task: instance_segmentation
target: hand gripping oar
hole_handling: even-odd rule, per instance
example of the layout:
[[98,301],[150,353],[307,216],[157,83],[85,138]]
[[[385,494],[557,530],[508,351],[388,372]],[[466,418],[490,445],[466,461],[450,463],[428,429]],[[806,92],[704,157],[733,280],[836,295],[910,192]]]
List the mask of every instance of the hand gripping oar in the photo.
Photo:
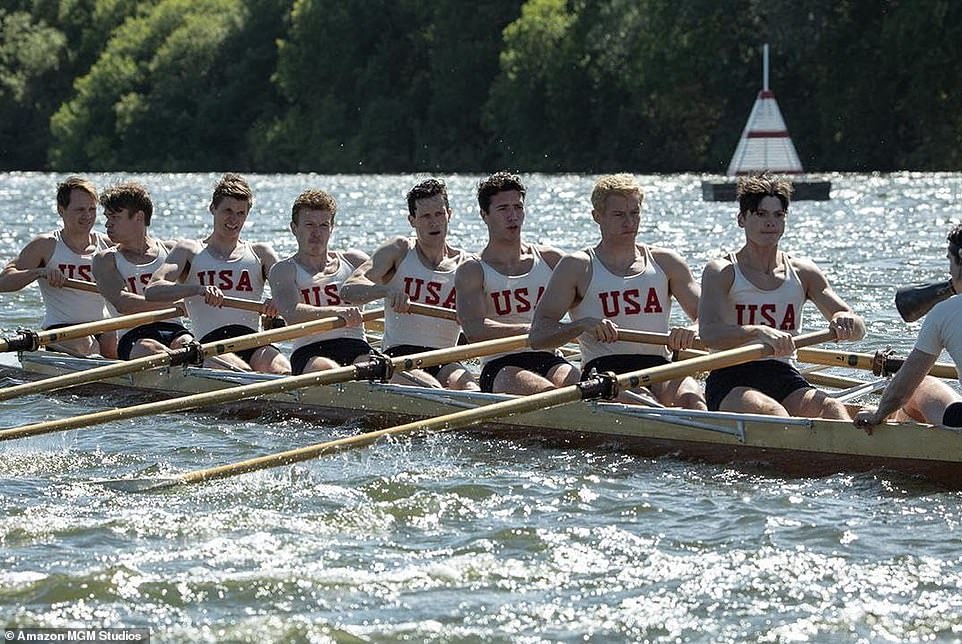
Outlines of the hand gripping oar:
[[[146,356],[131,360],[112,363],[103,366],[0,389],[0,400],[7,400],[18,396],[56,390],[127,374],[135,373],[163,367],[202,363],[204,359],[225,353],[241,351],[314,333],[326,331],[344,326],[344,320],[339,317],[330,317],[253,334],[249,334],[206,344],[192,344],[181,349]],[[374,319],[383,315],[383,309],[376,309],[362,313],[364,320]]]
[[[188,472],[173,477],[163,478],[118,479],[99,481],[106,486],[123,491],[138,492],[154,490],[218,479],[307,460],[338,451],[370,445],[383,437],[421,432],[438,433],[527,412],[541,410],[582,400],[615,397],[619,389],[640,387],[681,377],[697,372],[722,368],[765,357],[772,354],[770,345],[758,343],[620,375],[605,374],[577,384],[410,423],[250,459],[236,463]],[[835,339],[834,331],[827,330],[796,336],[795,346],[804,346]]]
[[[0,441],[96,425],[112,421],[183,410],[241,400],[313,386],[332,384],[354,380],[388,380],[395,369],[408,370],[421,368],[519,349],[527,345],[527,335],[520,335],[450,348],[436,350],[394,358],[377,358],[364,363],[334,369],[291,376],[150,403],[92,413],[71,418],[43,422],[0,430]],[[302,325],[295,325],[281,330],[295,329]],[[268,334],[260,334],[261,339]]]
[[[798,359],[804,362],[872,371],[876,376],[887,376],[899,370],[904,363],[904,359],[893,357],[889,351],[880,351],[875,354],[844,352],[814,349],[804,349],[798,351]],[[955,366],[947,363],[936,363],[928,373],[933,376],[951,379],[958,379],[958,372]]]
[[[261,301],[230,297],[225,297],[222,306],[228,308],[233,308],[263,313],[265,303]],[[88,292],[100,293],[95,283],[72,279],[67,279],[65,285],[67,287]]]

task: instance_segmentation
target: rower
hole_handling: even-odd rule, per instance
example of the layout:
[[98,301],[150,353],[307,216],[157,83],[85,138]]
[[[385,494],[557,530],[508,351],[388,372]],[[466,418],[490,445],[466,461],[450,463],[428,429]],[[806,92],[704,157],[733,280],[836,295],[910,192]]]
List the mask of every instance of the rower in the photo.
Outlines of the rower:
[[[599,225],[601,240],[594,247],[565,256],[554,270],[546,290],[535,311],[530,336],[530,345],[537,350],[555,348],[577,338],[581,350],[582,378],[587,378],[592,371],[622,373],[668,364],[670,352],[689,349],[695,341],[697,326],[670,326],[671,298],[675,298],[692,321],[696,320],[700,290],[685,260],[674,250],[636,243],[644,193],[631,174],[616,174],[599,177],[591,194],[592,218]],[[639,395],[645,402],[705,410],[706,406],[699,384],[691,376],[620,393],[622,402],[636,402]],[[666,346],[648,345],[617,340],[619,329],[669,334]],[[571,321],[561,320],[567,313]]]
[[[457,321],[409,313],[412,302],[454,309],[456,296],[454,285],[455,272],[470,256],[466,251],[449,245],[447,238],[452,213],[445,184],[434,178],[417,183],[407,194],[408,221],[414,230],[415,237],[398,236],[378,248],[344,285],[342,296],[350,302],[361,304],[383,298],[385,303],[384,334],[382,343],[388,356],[395,357],[455,346],[462,331]],[[421,385],[462,390],[478,390],[478,384],[471,372],[458,361],[433,367],[407,371],[404,375]]]
[[714,349],[727,349],[758,342],[768,344],[773,350],[772,357],[712,371],[706,380],[706,399],[710,410],[843,419],[850,419],[845,406],[808,383],[789,360],[796,348],[793,339],[802,327],[802,310],[806,301],[812,301],[827,320],[839,341],[856,341],[865,335],[864,321],[837,295],[820,269],[810,260],[790,255],[778,247],[786,227],[792,189],[791,181],[766,173],[740,178],[736,190],[739,207],[736,223],[744,229],[745,243],[741,250],[710,262],[703,271],[698,318],[702,342]]
[[[253,193],[248,183],[239,175],[227,172],[215,186],[209,207],[213,222],[210,234],[202,240],[180,240],[151,278],[144,292],[146,300],[169,302],[184,299],[194,335],[204,344],[255,333],[260,330],[260,313],[275,317],[278,311],[270,300],[266,301],[261,312],[222,307],[225,295],[259,302],[262,298],[268,272],[278,258],[270,244],[241,241],[240,236],[253,204]],[[205,366],[279,374],[290,373],[290,363],[274,345],[265,345],[236,353],[225,353],[205,360]]]
[[[954,295],[932,307],[923,323],[914,347],[886,388],[877,408],[861,410],[854,418],[854,423],[868,432],[901,409],[913,419],[953,427],[962,427],[962,396],[942,381],[927,375],[944,349],[958,367],[962,362],[962,297]],[[949,273],[954,293],[962,292],[962,225],[957,225],[949,231],[947,254]]]
[[321,190],[305,190],[295,200],[292,207],[290,228],[297,242],[297,253],[275,264],[269,273],[269,281],[276,306],[286,321],[297,323],[338,316],[345,320],[346,326],[294,340],[291,361],[294,374],[331,369],[365,361],[369,358],[372,348],[366,341],[361,311],[358,307],[348,304],[339,293],[345,282],[369,257],[363,252],[355,249],[336,251],[330,249],[329,244],[334,230],[337,205],[334,197]]
[[[141,184],[130,182],[110,187],[100,195],[100,203],[105,213],[107,235],[116,246],[100,251],[94,256],[92,267],[98,288],[108,302],[122,315],[126,315],[165,308],[164,304],[145,300],[143,292],[153,273],[163,264],[175,242],[156,239],[147,233],[154,212],[150,193]],[[123,332],[119,339],[117,354],[120,359],[126,360],[183,348],[194,338],[178,317],[138,326]]]
[[[37,279],[46,311],[41,325],[44,330],[103,320],[110,317],[104,298],[99,294],[66,287],[67,280],[71,279],[93,283],[92,259],[95,253],[112,246],[107,236],[92,230],[97,218],[97,190],[91,181],[73,175],[57,185],[57,211],[62,220],[62,228],[36,236],[0,271],[0,292],[19,291]],[[49,344],[47,348],[81,356],[100,354],[105,357],[115,358],[117,354],[117,337],[115,331]]]
[[[518,176],[505,172],[498,172],[480,181],[477,193],[481,217],[488,229],[488,241],[479,258],[470,258],[457,269],[455,283],[458,318],[468,339],[473,342],[527,333],[538,301],[563,253],[554,247],[523,242],[522,229],[525,216],[526,188]],[[484,358],[480,381],[481,391],[529,394],[578,383],[580,376],[578,369],[553,351],[525,351]]]

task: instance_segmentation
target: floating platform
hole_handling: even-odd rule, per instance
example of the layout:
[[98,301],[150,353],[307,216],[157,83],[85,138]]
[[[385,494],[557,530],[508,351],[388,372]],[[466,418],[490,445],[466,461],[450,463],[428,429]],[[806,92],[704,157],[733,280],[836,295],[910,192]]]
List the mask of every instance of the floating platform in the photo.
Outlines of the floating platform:
[[[794,181],[792,201],[825,201],[830,200],[831,181]],[[704,201],[735,201],[736,182],[730,182],[718,183],[702,181],[702,195]]]

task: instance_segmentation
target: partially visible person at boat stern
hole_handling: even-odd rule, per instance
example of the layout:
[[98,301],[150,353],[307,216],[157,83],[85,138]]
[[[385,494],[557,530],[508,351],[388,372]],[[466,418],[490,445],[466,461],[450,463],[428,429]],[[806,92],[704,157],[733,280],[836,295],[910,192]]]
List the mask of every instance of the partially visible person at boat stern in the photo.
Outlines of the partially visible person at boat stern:
[[366,342],[361,310],[345,301],[341,294],[345,281],[369,258],[364,252],[354,249],[342,251],[331,250],[329,246],[334,230],[337,205],[334,197],[321,190],[305,190],[295,200],[292,207],[290,228],[297,242],[297,253],[275,264],[269,274],[269,280],[276,305],[282,316],[293,324],[324,318],[341,317],[347,326],[294,339],[291,360],[293,374],[325,370],[367,361],[373,348]]
[[[901,410],[915,420],[952,427],[962,427],[962,396],[941,380],[927,375],[944,349],[958,368],[962,363],[962,296],[954,295],[933,307],[924,320],[914,347],[885,390],[876,409],[863,409],[855,415],[854,423],[868,432]],[[947,258],[950,278],[956,293],[962,292],[962,225],[955,225],[948,234]]]
[[[470,258],[457,269],[455,281],[458,319],[469,341],[474,342],[528,333],[536,306],[549,282],[552,272],[564,253],[550,246],[526,242],[521,238],[525,214],[526,187],[518,176],[505,172],[498,172],[479,182],[477,194],[481,217],[487,227],[488,241],[478,258]],[[551,351],[526,350],[483,358],[480,380],[481,391],[527,395],[577,383],[581,374],[574,365]]]
[[[529,342],[534,349],[552,349],[577,338],[581,350],[582,378],[588,378],[592,371],[623,373],[668,364],[671,352],[691,348],[696,338],[697,326],[670,326],[671,298],[675,298],[692,322],[697,320],[699,288],[685,260],[673,250],[637,243],[644,193],[631,174],[616,174],[599,177],[591,194],[591,216],[600,229],[601,239],[594,247],[565,256],[555,268],[544,295],[536,306]],[[623,401],[701,409],[707,409],[700,386],[694,378],[686,377],[621,393],[618,398]],[[618,341],[619,329],[669,334],[667,346]],[[568,313],[570,321],[561,320]]]
[[[254,202],[252,190],[246,180],[234,173],[226,173],[215,186],[209,208],[212,218],[212,230],[204,240],[180,240],[152,276],[144,294],[147,300],[170,302],[184,299],[193,333],[204,344],[259,332],[261,315],[276,316],[277,310],[272,301],[267,300],[260,312],[223,307],[225,296],[260,302],[263,295],[267,274],[278,258],[270,244],[242,241],[240,236]],[[226,353],[205,359],[205,366],[245,371],[254,371],[278,374],[290,373],[290,362],[274,345],[265,345],[234,353]]]
[[[157,239],[148,234],[153,212],[152,198],[146,188],[138,183],[128,182],[109,187],[101,193],[99,201],[104,210],[107,235],[116,246],[100,251],[94,256],[92,266],[98,288],[105,298],[121,315],[125,315],[167,308],[168,303],[148,302],[142,294],[152,275],[164,262],[176,242]],[[181,349],[194,339],[178,316],[170,319],[141,325],[124,331],[120,335],[117,354],[120,359],[125,360]]]
[[[345,284],[341,294],[346,300],[360,305],[383,297],[385,308],[383,345],[388,356],[395,357],[456,346],[461,332],[458,321],[409,313],[412,302],[454,309],[456,300],[455,275],[456,269],[471,256],[464,250],[451,246],[447,239],[452,214],[445,183],[432,177],[418,183],[407,193],[408,221],[414,231],[414,237],[398,236],[379,247]],[[396,374],[395,379],[403,375],[408,383],[412,377],[417,384],[461,390],[478,390],[478,384],[472,373],[462,363],[455,362]]]
[[[66,287],[68,279],[94,283],[92,264],[94,254],[112,245],[107,236],[93,230],[97,217],[98,196],[94,183],[80,177],[70,176],[58,185],[56,195],[57,211],[62,221],[61,229],[38,235],[25,246],[16,257],[8,262],[0,273],[0,292],[20,291],[37,279],[46,313],[40,326],[45,330],[104,320],[110,317],[104,298],[100,294]],[[109,358],[117,358],[117,332],[110,332],[49,344],[47,348],[78,356],[99,355]]]
[[820,269],[811,261],[788,254],[778,247],[788,220],[792,186],[789,180],[766,173],[740,178],[735,192],[738,203],[737,225],[744,229],[745,244],[739,251],[709,262],[703,271],[698,319],[702,342],[713,349],[729,349],[753,343],[766,343],[773,349],[773,357],[712,371],[706,380],[706,397],[709,410],[842,419],[850,418],[844,405],[808,383],[790,360],[795,350],[794,337],[802,328],[802,312],[805,301],[812,301],[826,319],[839,341],[855,341],[865,336],[864,321],[837,295]]

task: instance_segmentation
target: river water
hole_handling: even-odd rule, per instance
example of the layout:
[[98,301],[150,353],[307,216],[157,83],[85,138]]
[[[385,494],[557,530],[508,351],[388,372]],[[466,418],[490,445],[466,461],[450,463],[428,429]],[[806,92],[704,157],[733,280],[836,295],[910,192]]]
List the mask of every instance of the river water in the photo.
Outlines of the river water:
[[[0,454],[0,626],[149,628],[154,642],[276,641],[281,642],[636,642],[959,641],[962,637],[962,495],[886,472],[792,479],[763,467],[729,467],[452,434],[386,443],[324,459],[158,494],[134,495],[107,490],[91,481],[123,475],[152,475],[195,469],[350,434],[355,426],[320,426],[280,416],[243,417],[197,412],[128,421],[1,444]],[[866,317],[870,335],[852,348],[864,352],[890,346],[905,354],[919,327],[900,322],[891,300],[897,285],[945,278],[945,231],[961,218],[962,174],[833,175],[833,201],[793,203],[783,247],[818,261],[838,292]],[[272,241],[283,256],[295,249],[287,224],[292,199],[307,186],[328,189],[340,202],[334,244],[371,250],[391,235],[408,233],[404,193],[422,176],[253,175],[256,202],[244,237]],[[741,246],[734,206],[701,201],[698,175],[640,176],[647,193],[640,240],[677,249],[698,275],[707,260]],[[587,204],[593,176],[536,174],[528,179],[527,236],[570,250],[591,244],[597,234]],[[143,181],[155,197],[154,234],[166,237],[201,237],[210,222],[206,207],[216,174],[91,175],[99,187],[128,178]],[[0,258],[10,258],[35,234],[55,227],[54,191],[59,176],[30,173],[0,174]],[[0,402],[3,427],[92,411],[109,401],[66,393]],[[454,213],[452,242],[477,250],[486,236],[473,196],[477,176],[447,176]],[[36,327],[42,315],[38,291],[2,294],[0,328]],[[806,309],[807,330],[821,328],[818,312]]]

